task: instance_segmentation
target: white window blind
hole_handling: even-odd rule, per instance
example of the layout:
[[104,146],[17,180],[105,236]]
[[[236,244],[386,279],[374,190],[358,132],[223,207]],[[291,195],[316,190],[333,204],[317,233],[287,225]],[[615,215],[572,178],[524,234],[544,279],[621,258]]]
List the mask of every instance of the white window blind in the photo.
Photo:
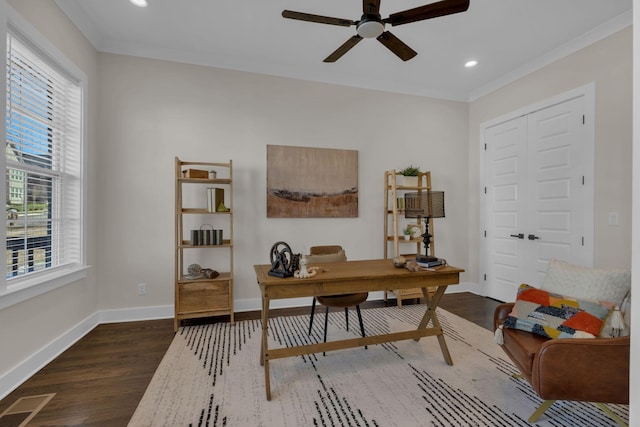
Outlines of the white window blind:
[[8,286],[20,279],[63,267],[82,263],[82,167],[81,163],[82,131],[82,91],[80,85],[45,55],[10,32],[7,36],[6,93],[6,195],[7,220],[6,251]]

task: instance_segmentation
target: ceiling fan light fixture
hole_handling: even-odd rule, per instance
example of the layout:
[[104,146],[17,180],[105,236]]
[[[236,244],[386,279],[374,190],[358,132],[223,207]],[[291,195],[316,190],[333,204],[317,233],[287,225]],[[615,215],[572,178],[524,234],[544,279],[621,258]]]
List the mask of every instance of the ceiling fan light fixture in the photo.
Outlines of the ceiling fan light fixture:
[[361,21],[357,26],[357,31],[358,35],[364,38],[376,38],[381,35],[384,31],[384,23],[377,21]]
[[138,7],[147,7],[149,3],[148,2],[147,0],[129,0],[131,4],[132,4]]

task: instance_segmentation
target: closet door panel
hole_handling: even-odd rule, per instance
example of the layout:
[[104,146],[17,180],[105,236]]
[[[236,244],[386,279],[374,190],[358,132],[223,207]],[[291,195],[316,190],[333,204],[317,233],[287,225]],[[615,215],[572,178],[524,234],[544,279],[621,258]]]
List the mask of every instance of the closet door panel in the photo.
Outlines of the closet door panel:
[[483,234],[480,257],[482,280],[486,285],[486,295],[502,301],[514,301],[518,286],[523,283],[541,286],[550,260],[554,258],[582,265],[591,265],[592,246],[585,245],[585,237],[592,240],[593,230],[592,215],[584,177],[593,173],[593,165],[589,165],[587,151],[594,149],[585,142],[591,137],[585,122],[585,96],[578,96],[525,114],[484,129],[485,155],[484,161]]

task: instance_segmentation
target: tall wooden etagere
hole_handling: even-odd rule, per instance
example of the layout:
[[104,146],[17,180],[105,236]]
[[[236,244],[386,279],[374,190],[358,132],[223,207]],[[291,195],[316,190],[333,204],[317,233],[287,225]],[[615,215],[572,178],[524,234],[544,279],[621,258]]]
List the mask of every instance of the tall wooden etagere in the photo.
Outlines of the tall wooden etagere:
[[[183,161],[175,157],[175,306],[174,329],[178,329],[182,320],[215,316],[228,315],[232,325],[234,321],[233,294],[233,173],[231,160],[227,163]],[[209,277],[203,272],[188,271],[198,265],[213,270],[218,273],[215,277]],[[194,241],[192,231],[200,231],[205,227],[209,233],[206,240]],[[221,200],[214,204],[211,198],[216,191]],[[205,235],[196,233],[198,237]],[[209,171],[216,171],[214,175]]]
[[[404,206],[404,194],[410,192],[414,193],[431,190],[431,178],[430,171],[421,172],[414,178],[415,182],[407,184],[406,179],[400,171],[392,170],[384,172],[384,190],[385,194],[384,209],[384,259],[400,256],[410,259],[423,252],[423,240],[421,236],[425,230],[423,217],[408,219],[404,218],[405,211]],[[385,293],[385,301],[388,292],[396,295],[398,307],[402,307],[402,299],[419,298],[423,297],[421,289],[405,289],[401,290],[390,290]],[[419,233],[412,235],[409,239],[405,239],[403,231],[410,224],[415,224],[415,228],[419,229]],[[429,253],[424,255],[435,256],[435,242],[433,236],[430,242]],[[433,220],[429,217],[429,231],[433,235]],[[410,248],[406,252],[400,248]]]

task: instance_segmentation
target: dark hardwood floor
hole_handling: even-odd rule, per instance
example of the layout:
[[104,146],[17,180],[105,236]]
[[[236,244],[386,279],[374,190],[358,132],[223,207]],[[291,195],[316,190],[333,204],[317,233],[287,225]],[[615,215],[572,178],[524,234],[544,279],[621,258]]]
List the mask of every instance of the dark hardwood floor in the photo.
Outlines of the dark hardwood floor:
[[[0,402],[0,414],[20,397],[56,393],[53,399],[34,417],[28,426],[126,426],[162,358],[174,336],[172,319],[100,325],[46,366]],[[445,294],[439,306],[487,329],[492,329],[493,311],[499,302],[470,293]],[[307,314],[310,307],[272,310],[272,316]],[[260,312],[236,313],[236,320],[260,319]],[[369,308],[395,304],[396,300],[367,302],[362,308]],[[9,424],[0,419],[0,427],[9,427],[18,424]],[[410,299],[402,304],[411,304]]]

